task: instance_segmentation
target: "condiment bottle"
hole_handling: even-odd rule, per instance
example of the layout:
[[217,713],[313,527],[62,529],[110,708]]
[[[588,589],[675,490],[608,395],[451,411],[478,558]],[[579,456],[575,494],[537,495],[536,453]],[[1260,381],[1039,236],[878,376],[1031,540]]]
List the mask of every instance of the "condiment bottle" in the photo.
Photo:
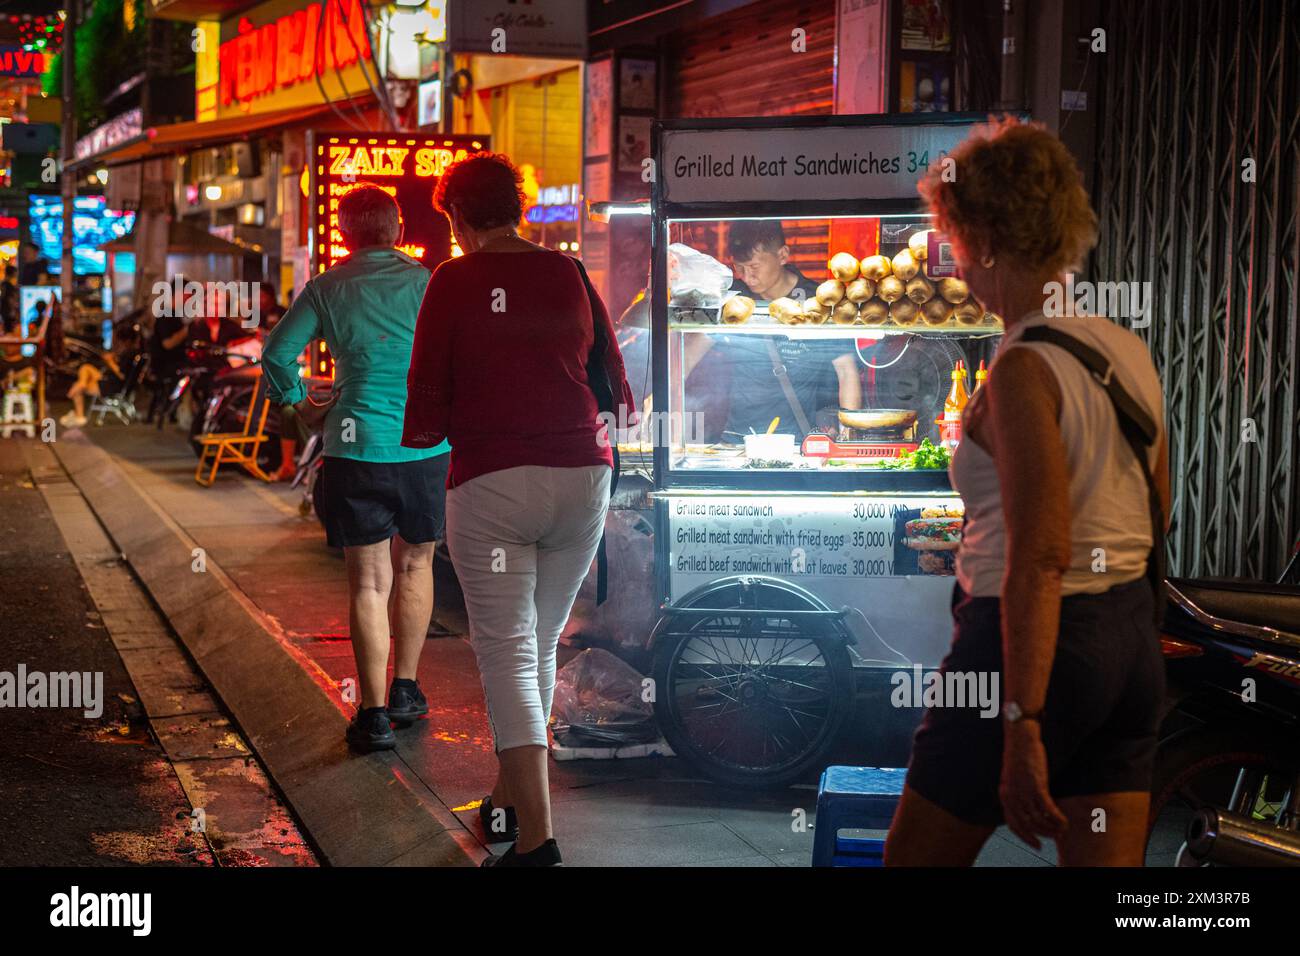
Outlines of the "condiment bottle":
[[988,377],[988,372],[985,366],[985,362],[982,358],[975,377],[976,380],[975,391],[978,391],[986,381]]
[[965,384],[964,362],[959,360],[951,373],[952,387],[944,403],[944,414],[941,424],[941,443],[951,451],[961,441],[961,423],[962,413],[969,399]]

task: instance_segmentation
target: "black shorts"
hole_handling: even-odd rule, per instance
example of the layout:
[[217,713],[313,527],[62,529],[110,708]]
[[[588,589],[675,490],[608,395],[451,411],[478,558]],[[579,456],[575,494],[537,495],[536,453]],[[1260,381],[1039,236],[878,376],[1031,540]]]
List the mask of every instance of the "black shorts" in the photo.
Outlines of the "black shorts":
[[[1050,794],[1059,797],[1149,790],[1164,695],[1164,664],[1153,616],[1151,584],[1144,578],[1095,595],[1075,595],[1062,599],[1060,628],[1042,719],[1042,735],[1048,762]],[[995,826],[1004,821],[998,791],[1002,764],[1003,717],[981,717],[977,707],[929,708],[915,736],[907,783],[917,793],[968,823]],[[1000,692],[1004,695],[999,598],[966,596],[957,585],[953,598],[954,640],[940,672],[997,673]]]
[[430,542],[441,536],[445,514],[445,486],[448,468],[449,452],[428,458],[404,462],[373,462],[326,456],[323,461],[317,502],[330,546],[336,547],[365,546],[388,540],[396,534],[411,545]]

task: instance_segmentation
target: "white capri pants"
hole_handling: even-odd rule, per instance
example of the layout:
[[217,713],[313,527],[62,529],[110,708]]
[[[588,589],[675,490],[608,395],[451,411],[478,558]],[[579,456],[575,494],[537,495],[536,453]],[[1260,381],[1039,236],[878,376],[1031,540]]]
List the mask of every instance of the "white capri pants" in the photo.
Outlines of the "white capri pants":
[[612,469],[606,465],[576,467],[521,466],[484,474],[446,492],[446,540],[466,603],[472,644],[480,671],[497,752],[523,746],[545,746],[555,682],[557,644],[580,587],[592,563],[604,527]]

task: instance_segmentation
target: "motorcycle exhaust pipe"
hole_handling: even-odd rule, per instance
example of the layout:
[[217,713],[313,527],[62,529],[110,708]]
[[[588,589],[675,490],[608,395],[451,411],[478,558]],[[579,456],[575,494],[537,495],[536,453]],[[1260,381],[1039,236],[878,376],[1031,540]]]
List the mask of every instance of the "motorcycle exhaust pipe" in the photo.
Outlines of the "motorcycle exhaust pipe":
[[1240,867],[1300,867],[1300,833],[1213,808],[1199,810],[1189,823],[1186,838],[1186,851],[1201,863]]

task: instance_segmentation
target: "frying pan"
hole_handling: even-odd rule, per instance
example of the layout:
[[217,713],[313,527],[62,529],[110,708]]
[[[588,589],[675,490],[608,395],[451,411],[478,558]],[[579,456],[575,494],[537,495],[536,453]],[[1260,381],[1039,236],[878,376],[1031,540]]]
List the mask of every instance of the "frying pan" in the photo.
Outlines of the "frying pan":
[[846,427],[859,430],[906,429],[916,421],[918,414],[916,410],[908,409],[845,409],[841,408],[838,413],[839,422]]

